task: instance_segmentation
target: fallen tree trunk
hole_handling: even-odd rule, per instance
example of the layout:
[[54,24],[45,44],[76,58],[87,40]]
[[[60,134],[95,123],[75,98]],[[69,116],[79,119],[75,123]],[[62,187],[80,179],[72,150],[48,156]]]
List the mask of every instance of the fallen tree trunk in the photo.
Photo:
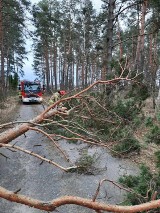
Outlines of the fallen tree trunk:
[[0,197],[10,201],[20,203],[38,209],[52,212],[53,211],[57,208],[61,206],[69,204],[73,204],[85,207],[96,211],[100,210],[109,212],[122,213],[135,213],[139,212],[146,211],[160,207],[160,200],[157,200],[142,204],[133,206],[125,206],[111,205],[100,202],[97,202],[92,200],[74,196],[65,196],[55,199],[51,201],[43,201],[31,198],[23,195],[17,194],[2,187],[0,187]]
[[10,142],[19,136],[23,134],[29,130],[29,128],[35,126],[37,124],[41,123],[46,119],[58,113],[58,111],[56,110],[50,110],[49,112],[45,114],[46,115],[41,114],[36,117],[28,122],[29,123],[23,123],[25,124],[18,125],[14,128],[8,130],[2,133],[1,132],[0,139],[0,143],[2,143],[6,144]]

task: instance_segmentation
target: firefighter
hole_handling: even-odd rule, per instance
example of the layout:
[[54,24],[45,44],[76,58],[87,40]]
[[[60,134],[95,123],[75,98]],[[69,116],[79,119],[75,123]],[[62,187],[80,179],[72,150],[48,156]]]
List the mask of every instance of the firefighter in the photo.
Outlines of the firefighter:
[[60,99],[60,91],[58,91],[54,93],[51,97],[49,101],[49,105],[50,105],[56,102]]

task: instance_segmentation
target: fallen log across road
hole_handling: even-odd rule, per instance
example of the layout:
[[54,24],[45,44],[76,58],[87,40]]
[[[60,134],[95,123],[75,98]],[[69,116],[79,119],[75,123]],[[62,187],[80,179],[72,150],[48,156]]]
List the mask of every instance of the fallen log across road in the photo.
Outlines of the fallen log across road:
[[[0,143],[2,143],[6,144],[10,142],[19,136],[25,133],[29,130],[30,127],[36,126],[36,124],[39,124],[43,122],[45,118],[46,119],[52,116],[53,116],[58,113],[58,110],[54,109],[51,110],[45,114],[44,115],[42,114],[38,115],[38,116],[31,120],[26,123],[26,120],[25,123],[18,125],[14,128],[8,130],[2,133],[1,132],[0,139]],[[67,108],[63,109],[66,110],[66,109]]]
[[10,201],[19,203],[27,205],[31,207],[32,207],[50,212],[51,210],[51,212],[57,209],[58,207],[69,204],[73,204],[81,206],[98,211],[103,211],[119,213],[135,213],[139,212],[146,211],[160,207],[160,200],[157,200],[137,205],[133,206],[122,206],[106,204],[101,202],[97,202],[90,199],[87,199],[75,196],[64,196],[47,202],[31,198],[23,195],[17,194],[2,187],[0,187],[0,197],[4,198]]

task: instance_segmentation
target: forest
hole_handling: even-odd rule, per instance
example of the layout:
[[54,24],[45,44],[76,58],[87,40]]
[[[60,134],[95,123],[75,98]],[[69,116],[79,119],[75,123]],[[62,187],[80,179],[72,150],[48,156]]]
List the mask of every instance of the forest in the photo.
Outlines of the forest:
[[[41,1],[37,4],[31,6],[31,2],[26,0],[20,1],[3,0],[0,4],[0,36],[1,58],[0,80],[1,84],[1,97],[9,88],[10,76],[18,75],[23,77],[23,69],[24,59],[28,56],[25,48],[26,38],[34,39],[32,49],[34,56],[33,68],[35,73],[46,85],[47,90],[52,89],[64,88],[68,90],[75,88],[84,88],[89,85],[98,80],[105,80],[113,78],[120,75],[123,66],[125,74],[128,72],[132,75],[136,73],[141,74],[144,83],[149,89],[150,94],[154,97],[155,95],[159,74],[158,70],[159,66],[158,60],[159,50],[159,16],[160,4],[157,0],[135,1],[122,1],[118,0],[102,1],[101,9],[98,11],[93,8],[92,1],[87,0],[81,1],[76,0],[60,1]],[[34,26],[31,31],[27,26],[29,20]]]
[[[33,152],[9,144],[12,140],[29,131],[35,131],[48,137],[54,144],[64,157],[68,160],[65,154],[58,144],[58,139],[64,139],[75,144],[79,140],[91,145],[109,149],[113,156],[120,158],[137,158],[149,146],[154,147],[155,166],[148,163],[140,165],[140,174],[136,176],[124,176],[120,178],[118,184],[107,179],[103,179],[99,184],[96,193],[92,200],[80,197],[66,196],[58,198],[46,203],[0,187],[0,197],[10,201],[24,204],[39,209],[47,211],[55,211],[60,205],[73,204],[93,209],[96,213],[109,212],[150,212],[158,213],[160,209],[160,195],[159,191],[160,183],[159,179],[160,175],[160,150],[160,73],[159,69],[160,41],[160,2],[156,0],[101,0],[101,8],[97,10],[91,0],[42,0],[35,4],[28,0],[0,0],[0,101],[4,103],[12,91],[16,91],[19,81],[24,75],[24,62],[27,58],[27,39],[32,40],[33,66],[34,73],[45,86],[47,95],[60,89],[67,91],[67,95],[44,110],[41,114],[29,121],[1,124],[0,129],[5,128],[18,123],[19,127],[0,134],[0,148],[13,149],[21,151],[38,158],[66,172],[92,173],[91,169],[94,159],[88,154],[79,164],[66,168]],[[110,181],[116,187],[128,192],[127,201],[120,206],[101,203],[96,200],[104,181]],[[29,23],[33,24],[32,28],[28,28]],[[151,108],[147,108],[148,100]],[[60,105],[64,107],[58,108],[52,109]]]

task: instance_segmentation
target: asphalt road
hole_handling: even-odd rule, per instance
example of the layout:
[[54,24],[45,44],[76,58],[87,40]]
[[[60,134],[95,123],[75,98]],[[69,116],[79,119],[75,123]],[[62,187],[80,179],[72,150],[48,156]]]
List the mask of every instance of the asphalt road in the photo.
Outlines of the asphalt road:
[[[5,149],[0,148],[0,152],[10,158],[6,160],[1,154],[0,157],[0,185],[11,191],[15,191],[21,189],[19,193],[38,199],[46,201],[65,195],[74,195],[86,198],[92,198],[95,193],[97,187],[100,180],[107,178],[116,181],[122,174],[135,174],[138,172],[138,168],[130,162],[114,158],[104,148],[90,147],[88,150],[88,154],[97,156],[97,160],[95,165],[100,171],[95,175],[85,175],[74,173],[72,174],[63,172],[57,168],[44,162],[41,165],[41,160],[35,158],[22,152],[15,152]],[[70,164],[66,162],[59,152],[49,140],[40,134],[33,131],[30,131],[11,142],[19,146],[32,151],[53,160],[61,165],[68,167]],[[115,204],[121,202],[123,198],[123,193],[114,186],[109,183],[105,183],[101,190],[97,200]],[[42,213],[43,211],[28,207],[24,205],[9,202],[3,199],[0,199],[0,213]],[[14,119],[17,120],[25,121],[34,117],[44,110],[41,105],[21,105],[19,111]],[[73,162],[79,158],[80,154],[80,150],[85,149],[87,145],[82,143],[74,144],[68,143],[65,141],[61,141],[60,143],[62,147],[67,153]],[[90,213],[94,211],[81,207],[73,205],[67,205],[69,206],[64,206],[57,209],[59,213]]]

